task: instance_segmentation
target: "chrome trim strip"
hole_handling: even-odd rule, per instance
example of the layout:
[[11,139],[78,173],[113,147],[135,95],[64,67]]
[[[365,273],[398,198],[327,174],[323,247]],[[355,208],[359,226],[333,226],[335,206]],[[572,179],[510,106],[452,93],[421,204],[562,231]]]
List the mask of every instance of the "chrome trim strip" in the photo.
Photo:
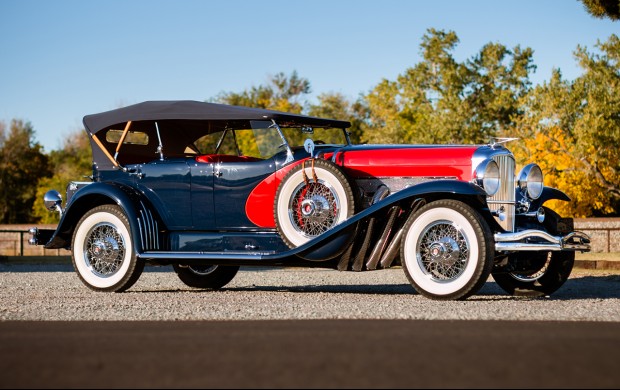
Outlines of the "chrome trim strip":
[[[140,240],[143,251],[145,249],[143,229],[142,227],[141,218],[137,218],[138,225],[140,236]],[[142,214],[142,210],[140,210],[141,215]]]
[[159,252],[146,251],[137,255],[140,257],[153,260],[171,259],[180,260],[258,260],[256,261],[263,260],[264,256],[273,254],[274,253],[269,253],[227,252]]

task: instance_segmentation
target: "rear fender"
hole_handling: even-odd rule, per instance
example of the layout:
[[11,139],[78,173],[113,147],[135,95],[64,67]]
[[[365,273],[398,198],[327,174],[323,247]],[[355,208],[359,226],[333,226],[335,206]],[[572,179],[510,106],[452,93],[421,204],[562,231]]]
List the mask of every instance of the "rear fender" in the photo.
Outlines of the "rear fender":
[[137,254],[148,249],[155,249],[156,244],[159,244],[158,230],[158,222],[146,205],[146,202],[136,191],[129,187],[116,184],[101,182],[95,182],[78,190],[67,205],[57,228],[50,240],[44,247],[51,249],[62,248],[69,249],[74,231],[81,217],[92,208],[106,204],[115,204],[121,207],[129,221],[134,250]]

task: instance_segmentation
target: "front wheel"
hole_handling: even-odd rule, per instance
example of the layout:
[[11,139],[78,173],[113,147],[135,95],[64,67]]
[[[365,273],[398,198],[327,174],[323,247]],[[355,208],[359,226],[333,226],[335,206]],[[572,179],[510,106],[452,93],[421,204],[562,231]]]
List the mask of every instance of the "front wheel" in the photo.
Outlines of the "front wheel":
[[115,205],[103,205],[95,208],[86,213],[79,221],[73,235],[72,242],[72,259],[73,265],[83,283],[94,291],[122,292],[130,288],[138,279],[144,269],[144,261],[138,258],[134,252],[130,232],[128,219],[120,207]]
[[515,270],[511,272],[493,273],[492,277],[500,287],[510,295],[536,297],[550,295],[556,291],[568,280],[573,268],[575,256],[575,252],[542,252],[538,253],[528,253],[527,255],[519,254],[511,255],[509,261],[514,264]]
[[236,275],[239,270],[240,266],[226,266],[214,265],[202,266],[198,265],[184,266],[178,264],[174,264],[173,267],[179,278],[183,283],[190,287],[205,289],[211,289],[215,290],[223,287],[229,283]]
[[464,299],[477,292],[487,280],[492,268],[494,252],[492,234],[486,222],[476,210],[462,202],[454,200],[440,200],[429,203],[410,216],[404,227],[404,238],[401,244],[401,258],[404,271],[409,281],[420,294],[430,298],[442,300],[452,300]]

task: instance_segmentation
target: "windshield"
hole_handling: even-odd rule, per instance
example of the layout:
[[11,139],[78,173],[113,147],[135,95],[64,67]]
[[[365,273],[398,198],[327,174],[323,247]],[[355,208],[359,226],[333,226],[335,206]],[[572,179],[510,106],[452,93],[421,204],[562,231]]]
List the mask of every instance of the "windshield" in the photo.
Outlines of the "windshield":
[[[269,158],[281,151],[285,150],[284,141],[277,128],[271,121],[251,121],[249,129],[227,129],[223,131],[206,135],[197,140],[193,146],[202,154],[221,154],[252,157],[264,159]],[[291,149],[302,148],[306,139],[311,139],[318,145],[325,144],[343,146],[348,144],[345,130],[338,128],[283,127],[280,129]]]

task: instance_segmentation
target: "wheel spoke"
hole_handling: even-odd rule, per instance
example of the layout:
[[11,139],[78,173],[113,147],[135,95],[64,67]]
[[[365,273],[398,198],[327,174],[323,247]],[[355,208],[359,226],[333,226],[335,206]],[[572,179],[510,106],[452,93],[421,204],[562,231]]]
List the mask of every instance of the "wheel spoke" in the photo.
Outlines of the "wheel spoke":
[[323,233],[333,227],[338,218],[339,210],[339,203],[334,189],[323,181],[321,179],[317,182],[304,183],[297,188],[294,193],[289,208],[292,223],[295,230],[309,237],[314,237]]
[[84,247],[84,257],[87,265],[96,276],[103,277],[108,277],[116,273],[121,267],[125,254],[125,243],[123,238],[114,225],[106,223],[99,223],[92,228],[86,235]]
[[421,266],[433,280],[446,282],[454,280],[460,276],[466,268],[469,257],[469,245],[464,235],[457,226],[448,221],[437,221],[426,228],[420,236],[418,243],[418,248],[417,255]]

